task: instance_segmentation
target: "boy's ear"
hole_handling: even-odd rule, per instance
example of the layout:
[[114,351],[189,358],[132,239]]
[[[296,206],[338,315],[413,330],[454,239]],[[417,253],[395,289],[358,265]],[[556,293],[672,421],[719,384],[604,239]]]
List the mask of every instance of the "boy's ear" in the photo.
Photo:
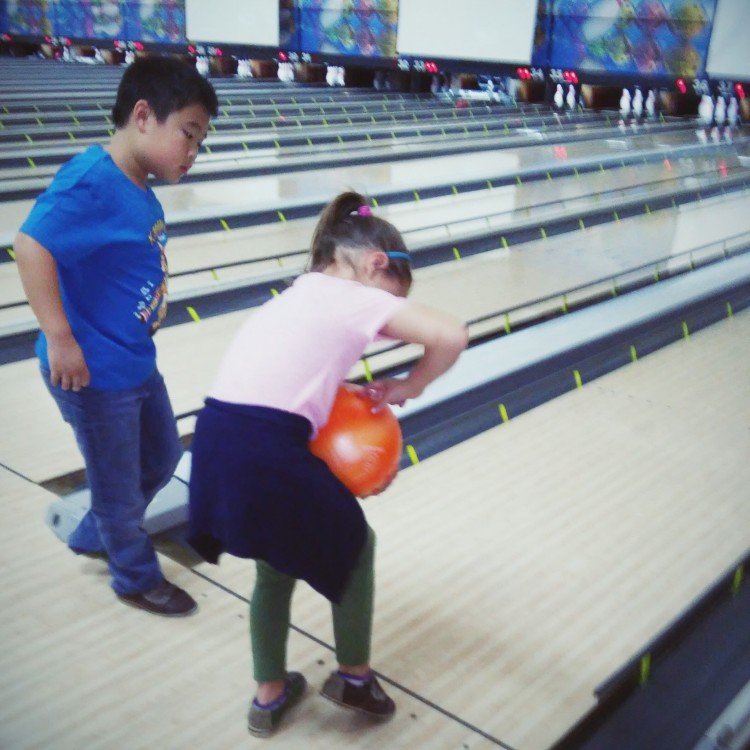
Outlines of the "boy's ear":
[[132,119],[134,124],[141,130],[145,129],[149,116],[153,113],[149,104],[146,99],[140,99],[134,104],[132,112]]

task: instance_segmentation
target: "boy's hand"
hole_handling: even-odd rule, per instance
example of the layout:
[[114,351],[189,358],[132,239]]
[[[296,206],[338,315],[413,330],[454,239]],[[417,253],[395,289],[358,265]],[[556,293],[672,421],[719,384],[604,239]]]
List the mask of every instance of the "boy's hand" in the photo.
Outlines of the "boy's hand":
[[90,383],[90,374],[81,349],[72,336],[68,336],[60,339],[48,338],[47,342],[50,371],[50,381],[53,386],[59,385],[63,390],[72,390],[76,392]]

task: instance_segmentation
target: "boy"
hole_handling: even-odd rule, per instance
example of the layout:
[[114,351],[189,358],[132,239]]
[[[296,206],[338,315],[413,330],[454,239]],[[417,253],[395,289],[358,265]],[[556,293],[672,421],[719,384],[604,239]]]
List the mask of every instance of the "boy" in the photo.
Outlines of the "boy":
[[185,616],[198,608],[190,595],[164,579],[153,547],[142,525],[147,504],[170,479],[182,453],[170,400],[157,366],[153,336],[166,312],[167,263],[164,251],[167,237],[162,206],[147,183],[150,174],[175,184],[191,167],[219,104],[213,87],[193,68],[174,58],[154,57],[136,60],[123,74],[112,113],[115,131],[106,147],[93,146],[64,165],[35,204],[13,243],[23,287],[41,328],[36,350],[45,382],[65,421],[71,425],[85,462],[92,506],[67,541],[74,553],[108,558],[113,590],[121,601],[152,613],[167,616]]

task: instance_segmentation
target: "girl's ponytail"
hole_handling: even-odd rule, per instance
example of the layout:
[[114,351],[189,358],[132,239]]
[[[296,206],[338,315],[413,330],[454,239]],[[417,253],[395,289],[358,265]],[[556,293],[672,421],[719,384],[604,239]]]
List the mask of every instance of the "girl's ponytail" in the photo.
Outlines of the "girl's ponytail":
[[358,193],[350,191],[342,193],[326,206],[321,215],[313,235],[311,247],[310,270],[315,271],[323,270],[334,262],[335,251],[342,223],[362,206],[367,205],[365,198]]
[[339,195],[323,210],[313,235],[308,270],[313,271],[323,271],[335,262],[337,248],[345,248],[351,250],[380,250],[386,253],[389,258],[387,273],[396,278],[408,289],[412,283],[411,266],[407,249],[400,233],[391,223],[373,214],[365,197],[355,191],[347,191]]

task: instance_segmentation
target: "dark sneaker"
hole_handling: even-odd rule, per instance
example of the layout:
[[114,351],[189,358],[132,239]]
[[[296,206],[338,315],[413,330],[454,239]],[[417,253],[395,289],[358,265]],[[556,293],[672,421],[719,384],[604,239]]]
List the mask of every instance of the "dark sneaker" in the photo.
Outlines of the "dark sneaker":
[[177,617],[190,615],[197,610],[197,604],[188,593],[168,581],[165,580],[147,592],[132,594],[118,595],[119,599],[128,605],[139,608],[151,613],[169,617]]
[[339,705],[373,717],[385,719],[391,717],[395,711],[395,703],[384,692],[373,673],[364,685],[358,686],[349,682],[338,672],[333,672],[328,678],[320,692],[322,696]]
[[251,734],[260,737],[270,736],[277,728],[285,714],[298,703],[305,691],[307,683],[303,675],[296,672],[288,672],[285,678],[285,685],[283,694],[271,704],[265,707],[258,704],[256,700],[251,701],[248,717],[248,728]]

